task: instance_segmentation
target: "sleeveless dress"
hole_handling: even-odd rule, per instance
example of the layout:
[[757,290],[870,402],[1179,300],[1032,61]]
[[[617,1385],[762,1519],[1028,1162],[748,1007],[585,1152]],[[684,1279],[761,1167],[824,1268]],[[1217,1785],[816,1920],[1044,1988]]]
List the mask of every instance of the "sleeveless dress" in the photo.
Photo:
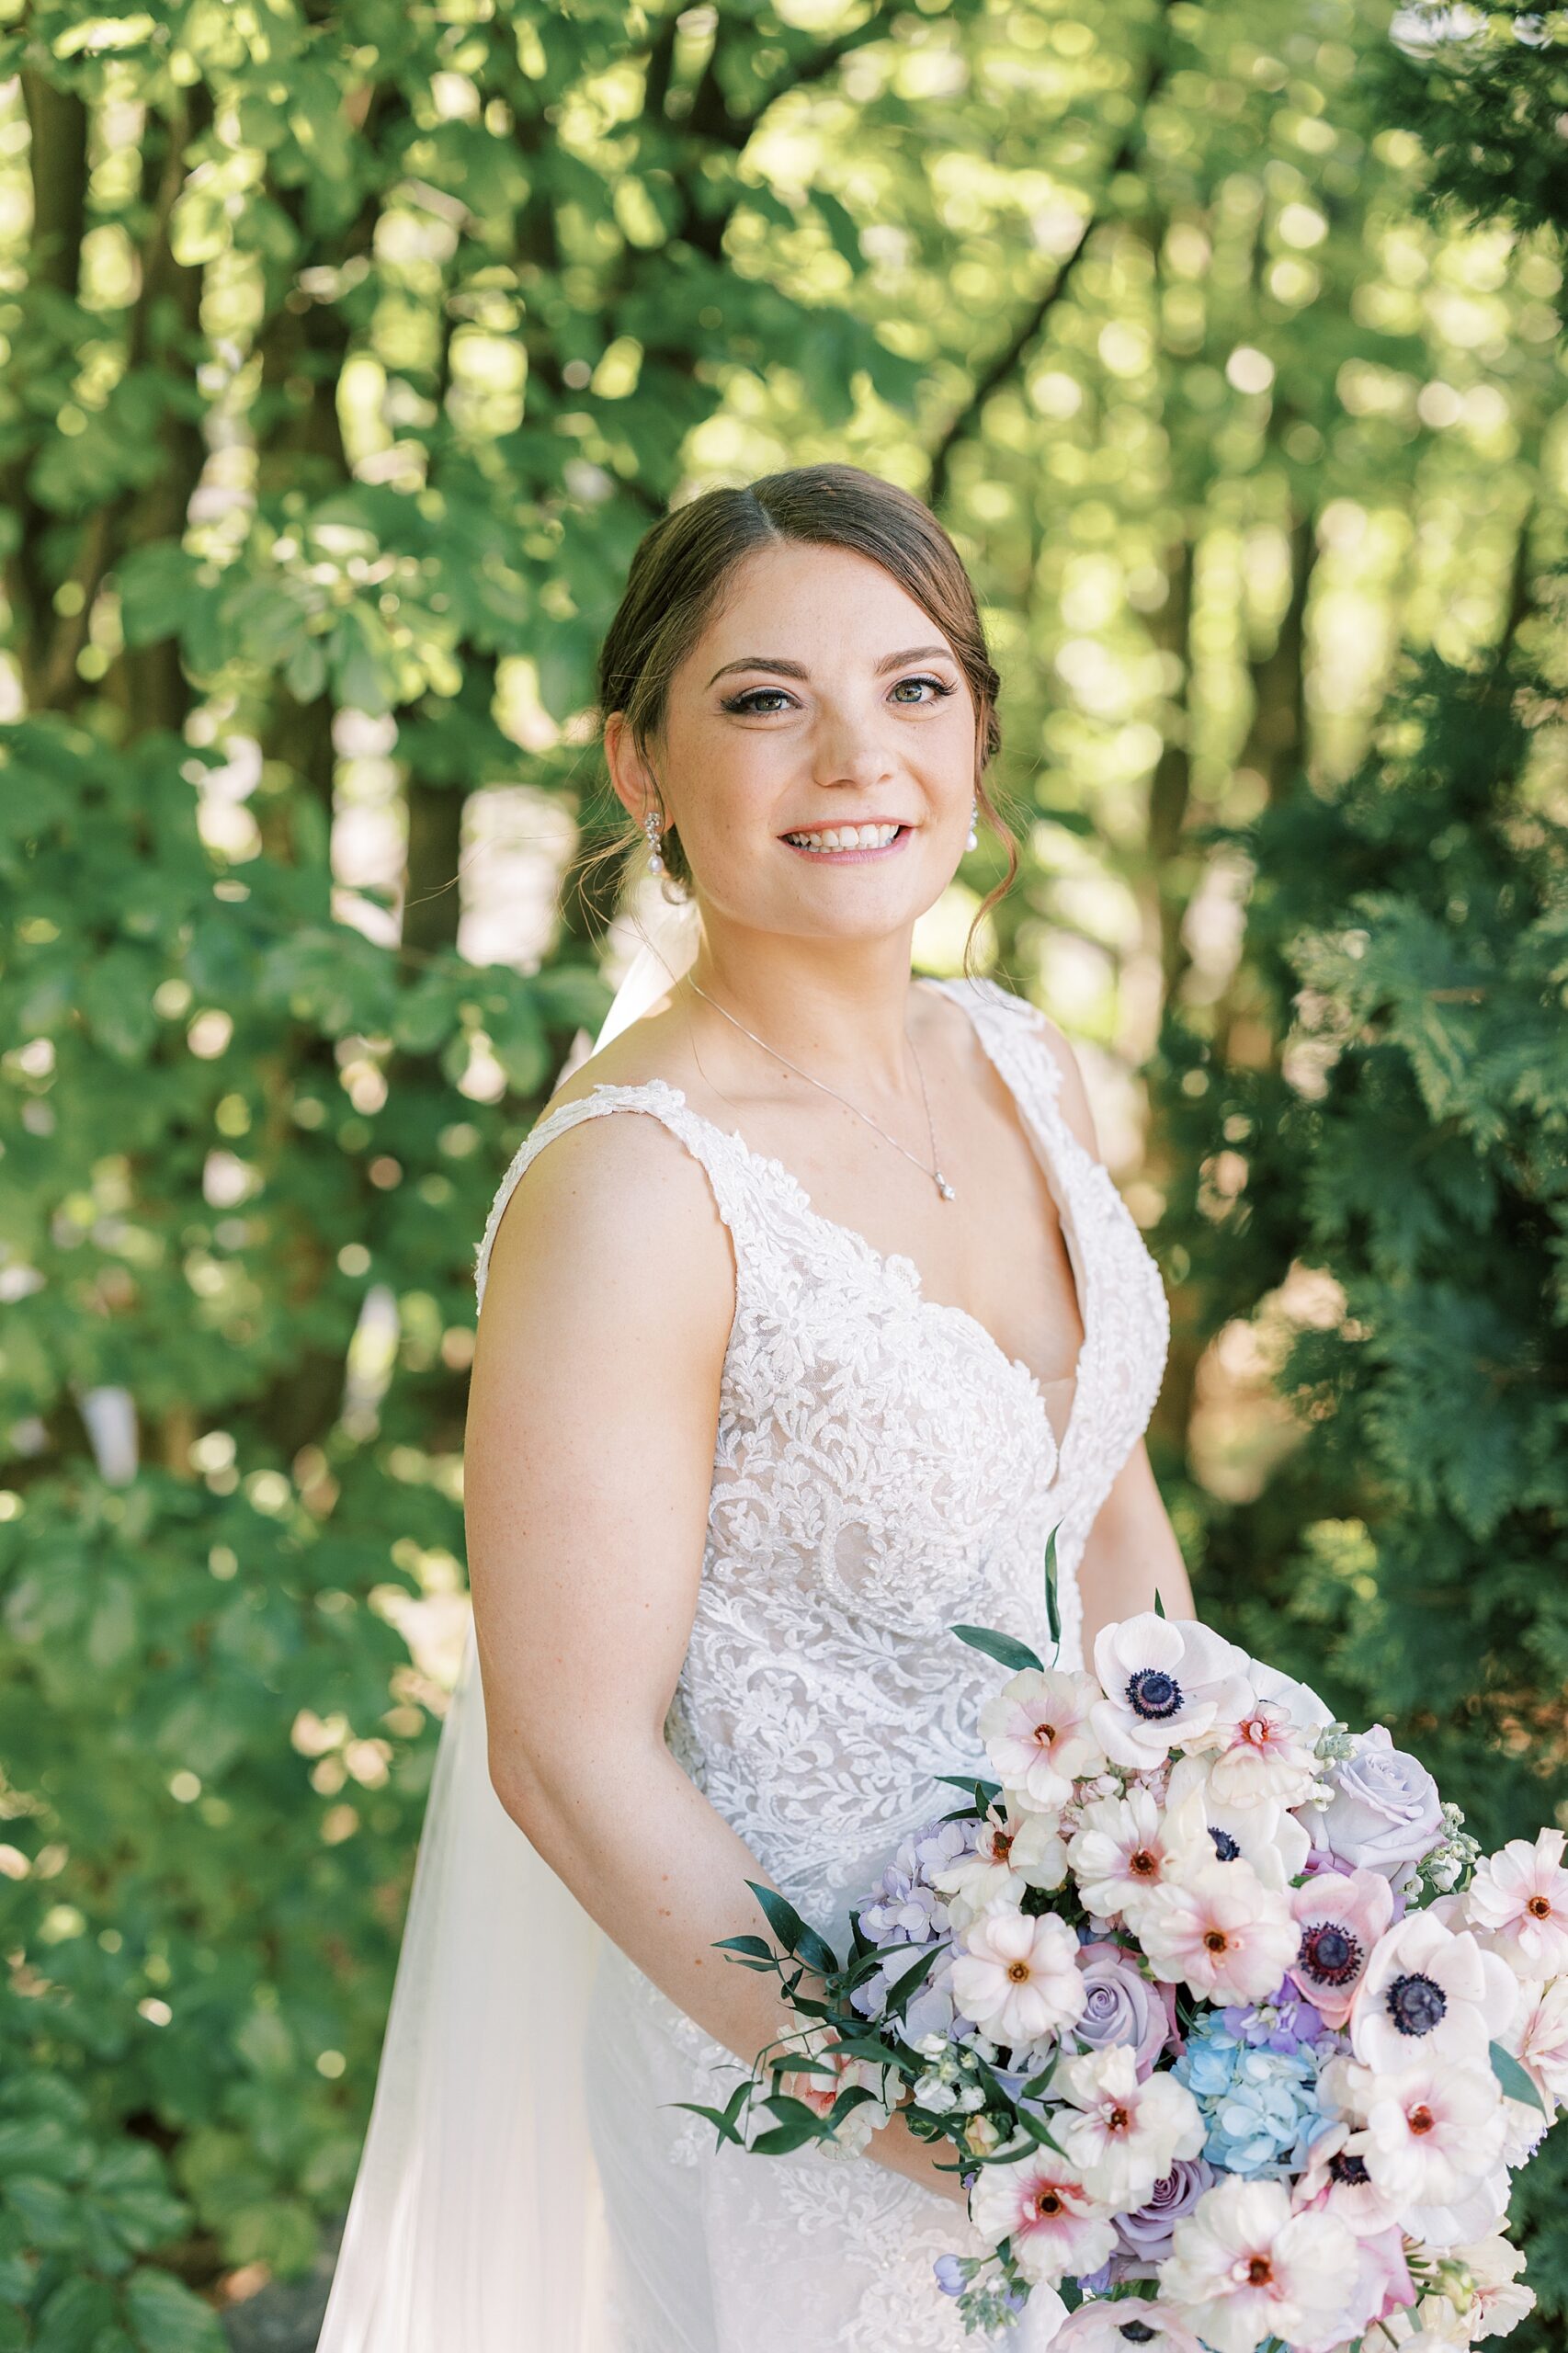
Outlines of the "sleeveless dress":
[[[925,1297],[916,1265],[816,1212],[796,1177],[691,1108],[667,1082],[601,1086],[538,1122],[502,1180],[477,1256],[480,1297],[495,1230],[518,1177],[548,1142],[585,1119],[628,1111],[656,1117],[702,1165],[733,1246],[737,1299],[723,1370],[703,1568],[690,1642],[665,1729],[669,1750],[805,1918],[844,1953],[849,1915],[910,1829],[951,1807],[935,1775],[986,1769],[976,1718],[1001,1671],[946,1631],[958,1620],[1001,1628],[1049,1655],[1042,1566],[1048,1531],[1057,1528],[1062,1665],[1083,1664],[1077,1566],[1096,1512],[1149,1418],[1164,1370],[1170,1325],[1161,1278],[1107,1169],[1082,1146],[1058,1107],[1060,1071],[1036,1009],[990,983],[936,982],[965,1011],[1017,1105],[1059,1209],[1085,1331],[1071,1412],[1059,1449],[1037,1378],[965,1310]],[[711,2127],[669,2102],[724,2103],[738,2064],[607,1939],[593,1993],[587,2061],[589,2112],[612,2249],[614,2353],[949,2353],[975,2345],[932,2279],[937,2256],[979,2247],[958,2207],[870,2160],[811,2148],[776,2159],[716,2147]],[[1028,2315],[994,2343],[1028,2353]]]

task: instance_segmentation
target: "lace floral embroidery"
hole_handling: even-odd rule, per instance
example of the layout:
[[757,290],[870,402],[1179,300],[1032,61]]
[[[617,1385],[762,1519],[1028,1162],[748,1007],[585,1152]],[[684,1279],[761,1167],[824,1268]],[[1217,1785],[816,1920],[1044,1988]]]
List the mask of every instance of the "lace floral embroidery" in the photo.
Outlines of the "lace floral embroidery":
[[[1048,1649],[1041,1572],[1047,1533],[1057,1528],[1062,1664],[1082,1663],[1082,1608],[1076,1572],[1094,1518],[1153,1408],[1168,1347],[1168,1310],[1157,1270],[1108,1171],[1082,1147],[1059,1109],[1060,1069],[1034,1007],[982,982],[940,984],[965,1010],[1014,1099],[1051,1182],[1073,1260],[1085,1332],[1071,1415],[1059,1449],[1036,1379],[964,1311],[926,1298],[915,1265],[817,1213],[793,1175],[697,1112],[665,1081],[597,1087],[538,1123],[499,1188],[477,1255],[479,1293],[502,1212],[526,1166],[546,1143],[582,1120],[626,1109],[658,1118],[701,1163],[735,1248],[737,1304],[722,1377],[705,1554],[692,1632],[665,1733],[673,1755],[808,1920],[843,1942],[848,1910],[905,1831],[949,1802],[934,1774],[982,1767],[977,1715],[994,1673],[946,1631],[954,1620],[981,1620]],[[909,2193],[908,2237],[863,2294],[836,2342],[847,2353],[954,2346],[951,2307],[933,2292],[928,2264],[954,2231],[926,2193],[876,2166],[778,2166],[775,2208],[791,2230],[837,2231],[866,2265],[864,2200]],[[674,2042],[690,2068],[690,2097],[711,2098],[714,2044],[646,1982],[648,2031]],[[693,2164],[707,2127],[678,2133],[676,2162]],[[743,2245],[733,2261],[765,2270],[766,2254]],[[762,2166],[729,2150],[717,2162]]]

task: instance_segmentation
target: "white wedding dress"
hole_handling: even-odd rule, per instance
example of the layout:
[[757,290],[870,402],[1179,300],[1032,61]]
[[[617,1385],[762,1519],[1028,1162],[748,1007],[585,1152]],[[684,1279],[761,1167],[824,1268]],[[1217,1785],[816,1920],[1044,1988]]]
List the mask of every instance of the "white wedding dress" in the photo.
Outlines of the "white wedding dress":
[[[502,1181],[477,1257],[480,1294],[500,1214],[532,1158],[581,1120],[629,1111],[658,1119],[702,1165],[734,1247],[737,1302],[725,1361],[703,1570],[691,1639],[665,1728],[670,1750],[799,1911],[843,1953],[849,1913],[908,1830],[955,1802],[933,1776],[985,1768],[976,1717],[1000,1670],[947,1631],[957,1620],[999,1627],[1050,1654],[1041,1566],[1049,1530],[1057,1528],[1062,1664],[1082,1664],[1078,1563],[1095,1515],[1148,1420],[1165,1368],[1169,1316],[1158,1272],[1108,1172],[1079,1143],[1058,1108],[1059,1068],[1034,1008],[987,983],[936,983],[966,1012],[1017,1105],[1059,1206],[1085,1333],[1060,1449],[1036,1378],[965,1311],[925,1297],[916,1267],[817,1212],[790,1171],[699,1114],[666,1082],[601,1086],[538,1122]],[[871,2161],[809,2149],[778,2159],[717,2147],[711,2128],[671,2102],[723,2103],[738,2065],[588,1922],[494,1802],[485,1855],[466,1866],[478,1908],[445,1977],[444,2026],[428,2016],[442,1868],[449,1932],[460,1866],[421,1854],[422,1951],[405,1949],[372,2127],[323,2345],[324,2353],[951,2353],[975,2345],[932,2279],[936,2256],[977,2245],[958,2209]],[[506,1931],[506,1892],[527,1859],[530,1896],[517,1909],[512,2008],[538,2012],[545,1947],[555,1964],[549,2015],[516,2029],[494,1967],[480,1984],[472,1945]],[[511,2035],[519,2055],[499,2052],[506,2124],[488,2083],[466,2118],[459,2078]],[[1028,2316],[998,2342],[1019,2353],[1040,2339]]]

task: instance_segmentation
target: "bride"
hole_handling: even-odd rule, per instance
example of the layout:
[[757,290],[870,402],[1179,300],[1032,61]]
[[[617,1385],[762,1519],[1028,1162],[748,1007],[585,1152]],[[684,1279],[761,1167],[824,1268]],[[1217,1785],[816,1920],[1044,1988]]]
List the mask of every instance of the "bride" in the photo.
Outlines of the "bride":
[[[745,2155],[678,2103],[722,2101],[781,2022],[772,1979],[725,1963],[714,1942],[762,1926],[747,1879],[775,1884],[832,1944],[905,1833],[951,1803],[933,1777],[983,1768],[975,1717],[996,1671],[946,1631],[962,1619],[1047,1646],[1041,1558],[1057,1529],[1062,1664],[1076,1665],[1097,1626],[1153,1604],[1189,1614],[1190,1591],[1143,1445],[1169,1332],[1159,1276],[1099,1157],[1082,1080],[1062,1034],[1021,998],[981,981],[913,981],[912,927],[949,883],[986,800],[997,688],[970,581],[946,533],[918,499],[854,467],[820,464],[699,496],[646,534],[601,655],[605,750],[613,788],[686,904],[686,928],[632,968],[591,1057],[560,1086],[502,1181],[478,1254],[479,1324],[465,1453],[465,1509],[477,1643],[444,1731],[370,2127],[322,2341],[323,2353],[898,2353],[970,2345],[931,2274],[937,2255],[977,2247],[956,2182],[894,2116],[862,2154]],[[1027,2314],[1000,2342],[1023,2353],[1046,2335]]]

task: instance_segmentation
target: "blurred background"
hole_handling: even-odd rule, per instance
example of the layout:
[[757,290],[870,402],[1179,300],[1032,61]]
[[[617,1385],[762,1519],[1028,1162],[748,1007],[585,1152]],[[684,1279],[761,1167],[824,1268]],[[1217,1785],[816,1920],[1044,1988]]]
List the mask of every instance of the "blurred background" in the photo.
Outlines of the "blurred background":
[[[1204,1613],[1420,1751],[1487,1842],[1568,1815],[1568,548],[1562,227],[1568,206],[1568,17],[1276,0],[734,0],[682,7],[524,0],[0,0],[0,2353],[180,2353],[306,2346],[366,2117],[425,1792],[464,1623],[460,1451],[477,1237],[506,1163],[628,960],[644,874],[574,871],[620,820],[600,781],[591,665],[638,537],[672,503],[795,462],[849,460],[927,497],[972,569],[1005,685],[997,791],[1023,839],[1023,873],[985,927],[985,963],[1062,1022],[1084,1059],[1106,1155],[1166,1274],[1175,1334],[1153,1442]],[[1551,2144],[1517,2194],[1540,2309],[1515,2343],[1558,2346],[1568,2299],[1568,2159]],[[922,969],[949,973],[1001,855],[988,835],[916,937]]]

